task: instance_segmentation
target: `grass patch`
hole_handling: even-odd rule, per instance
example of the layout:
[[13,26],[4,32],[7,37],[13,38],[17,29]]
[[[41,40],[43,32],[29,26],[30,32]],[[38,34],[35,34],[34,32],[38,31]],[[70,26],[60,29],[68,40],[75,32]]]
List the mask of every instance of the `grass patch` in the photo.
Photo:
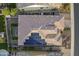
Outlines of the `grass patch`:
[[0,43],[4,43],[5,41],[3,40],[5,39],[0,37]]

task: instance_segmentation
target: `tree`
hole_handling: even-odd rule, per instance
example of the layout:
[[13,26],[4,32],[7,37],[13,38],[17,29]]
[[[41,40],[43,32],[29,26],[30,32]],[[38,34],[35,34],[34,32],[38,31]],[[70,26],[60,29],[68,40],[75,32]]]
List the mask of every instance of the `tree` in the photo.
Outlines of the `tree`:
[[17,8],[16,7],[16,3],[6,3],[8,9],[11,11],[11,9]]
[[13,16],[17,14],[18,10],[16,7],[16,3],[6,3],[4,4],[5,3],[1,4],[5,6],[2,11],[2,14],[6,16],[7,15],[13,15]]
[[70,12],[70,4],[68,3],[62,3],[61,10],[65,12]]
[[11,9],[11,13],[10,14],[14,16],[15,15],[17,14],[18,10],[19,9]]
[[2,10],[2,14],[6,16],[6,15],[10,15],[11,12],[10,11],[8,8],[5,8]]
[[0,32],[5,32],[5,18],[2,14],[0,17]]

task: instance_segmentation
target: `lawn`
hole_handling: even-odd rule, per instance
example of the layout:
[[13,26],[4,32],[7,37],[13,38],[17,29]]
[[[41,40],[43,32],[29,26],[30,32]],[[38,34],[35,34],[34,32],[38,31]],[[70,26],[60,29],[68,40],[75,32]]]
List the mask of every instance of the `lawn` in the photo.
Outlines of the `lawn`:
[[0,49],[6,49],[7,51],[7,42],[6,44],[4,38],[1,38],[0,36]]
[[1,38],[0,36],[0,43],[4,43],[4,38]]

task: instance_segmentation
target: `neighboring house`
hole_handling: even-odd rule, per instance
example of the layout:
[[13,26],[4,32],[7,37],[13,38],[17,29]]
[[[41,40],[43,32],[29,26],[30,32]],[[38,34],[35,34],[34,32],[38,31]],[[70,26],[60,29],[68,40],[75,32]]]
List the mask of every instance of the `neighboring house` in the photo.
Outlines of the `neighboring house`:
[[48,3],[17,3],[16,6],[17,4],[17,8],[21,8],[33,5],[48,5]]
[[20,8],[18,8],[22,10],[23,9],[27,11],[27,10],[31,11],[29,10],[34,10],[45,9],[52,9],[48,6],[50,5],[32,5],[28,6],[25,7]]
[[35,5],[45,5],[46,6],[47,5],[53,8],[59,8],[63,5],[60,3],[17,3],[17,8],[21,8],[30,6]]
[[[41,15],[39,14],[43,15],[41,14],[48,15],[59,15],[59,13],[58,9],[54,7],[50,7],[50,5],[48,4],[34,4],[26,6],[19,8],[20,12],[21,10],[20,14],[31,15]],[[17,6],[17,8],[18,8],[18,7]]]

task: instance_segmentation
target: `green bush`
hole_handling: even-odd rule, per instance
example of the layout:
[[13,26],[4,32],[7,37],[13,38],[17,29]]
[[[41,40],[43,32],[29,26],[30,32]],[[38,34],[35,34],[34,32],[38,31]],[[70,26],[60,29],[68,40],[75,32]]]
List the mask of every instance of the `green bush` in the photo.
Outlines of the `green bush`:
[[0,49],[6,49],[7,51],[7,43],[0,43]]
[[18,37],[13,37],[13,40],[18,40]]
[[69,28],[65,28],[64,31],[69,30],[71,29]]
[[11,9],[11,15],[15,16],[17,14],[18,10],[16,9]]
[[4,8],[2,11],[2,14],[6,16],[6,15],[10,15],[10,10],[8,8]]

